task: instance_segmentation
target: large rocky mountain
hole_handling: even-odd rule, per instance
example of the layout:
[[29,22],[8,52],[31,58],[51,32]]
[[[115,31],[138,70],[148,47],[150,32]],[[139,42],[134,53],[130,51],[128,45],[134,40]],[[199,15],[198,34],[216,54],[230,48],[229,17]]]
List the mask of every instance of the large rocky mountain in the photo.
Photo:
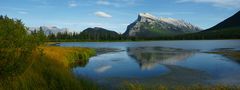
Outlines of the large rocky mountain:
[[66,28],[59,28],[55,26],[42,26],[38,27],[30,27],[29,30],[31,32],[35,30],[37,31],[40,30],[41,27],[43,31],[44,31],[45,35],[56,34],[59,32],[66,32],[69,30]]
[[140,13],[138,16],[137,20],[129,25],[127,28],[126,32],[123,35],[131,37],[157,37],[164,36],[175,35],[188,33],[192,33],[201,31],[201,29],[193,25],[182,20],[179,20],[171,18],[159,18],[152,15],[148,13]]
[[120,36],[117,32],[113,31],[98,27],[93,27],[95,28],[88,28],[86,29],[81,32],[81,36],[85,39],[92,40],[114,40],[120,37]]

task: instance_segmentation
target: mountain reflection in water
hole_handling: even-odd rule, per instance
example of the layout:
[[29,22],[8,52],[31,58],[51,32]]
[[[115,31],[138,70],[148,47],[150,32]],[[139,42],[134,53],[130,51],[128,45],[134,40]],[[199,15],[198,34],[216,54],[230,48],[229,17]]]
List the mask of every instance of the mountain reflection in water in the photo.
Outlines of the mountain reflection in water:
[[173,65],[180,61],[185,60],[190,57],[196,53],[196,50],[188,50],[172,48],[154,47],[128,47],[127,50],[128,55],[133,58],[134,58],[141,68],[143,70],[148,70],[153,69],[156,65],[161,64],[169,65]]

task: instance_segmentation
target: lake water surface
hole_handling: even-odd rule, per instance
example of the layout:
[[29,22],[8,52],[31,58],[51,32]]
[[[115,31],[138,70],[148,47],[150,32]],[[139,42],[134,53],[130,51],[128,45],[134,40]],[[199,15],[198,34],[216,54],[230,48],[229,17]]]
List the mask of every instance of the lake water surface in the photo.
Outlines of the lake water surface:
[[237,62],[221,55],[215,54],[205,53],[205,52],[223,48],[227,48],[240,49],[240,40],[198,40],[196,41],[192,40],[187,41],[159,41],[137,42],[77,42],[61,43],[60,46],[71,47],[79,47],[102,48],[116,48],[122,50],[118,52],[111,52],[99,55],[93,57],[89,60],[88,64],[83,67],[77,67],[73,68],[73,73],[80,77],[85,77],[93,80],[103,85],[109,86],[113,86],[120,85],[125,82],[136,82],[141,83],[147,85],[157,85],[161,84],[170,85],[177,85],[181,84],[185,85],[194,84],[205,84],[209,85],[213,84],[240,85],[240,63]]

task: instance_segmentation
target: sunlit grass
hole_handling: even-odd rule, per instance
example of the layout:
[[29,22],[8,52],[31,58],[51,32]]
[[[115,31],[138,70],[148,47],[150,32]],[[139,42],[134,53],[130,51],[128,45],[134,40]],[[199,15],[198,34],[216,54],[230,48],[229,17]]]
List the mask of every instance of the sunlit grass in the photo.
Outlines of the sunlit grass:
[[23,72],[19,75],[13,77],[1,78],[0,76],[0,90],[36,90],[34,89],[41,90],[94,90],[98,89],[97,85],[90,81],[86,80],[82,78],[78,78],[73,75],[69,66],[70,64],[76,60],[82,61],[83,60],[87,60],[90,56],[94,54],[94,51],[90,49],[86,48],[75,48],[55,47],[40,47],[40,49],[33,51],[32,55],[28,59],[32,61]]
[[50,46],[48,47],[39,47],[44,50],[43,51],[46,56],[52,60],[55,60],[57,62],[64,63],[62,64],[66,67],[70,67],[68,66],[70,65],[77,62],[79,65],[83,65],[87,63],[88,62],[88,58],[89,58],[95,54],[95,51],[93,49],[87,48],[82,48],[66,47],[62,47]]

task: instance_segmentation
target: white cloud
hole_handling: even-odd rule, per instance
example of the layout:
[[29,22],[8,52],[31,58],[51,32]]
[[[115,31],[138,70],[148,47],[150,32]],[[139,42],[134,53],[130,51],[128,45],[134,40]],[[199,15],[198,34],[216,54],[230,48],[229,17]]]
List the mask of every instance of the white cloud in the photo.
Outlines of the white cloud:
[[101,5],[105,5],[117,7],[124,7],[128,6],[137,5],[137,1],[142,1],[140,0],[110,0],[112,1],[108,0],[98,0],[96,3],[96,4]]
[[96,16],[105,18],[109,18],[113,17],[109,14],[101,11],[98,11],[94,13]]
[[22,14],[28,14],[28,12],[24,11],[20,11],[17,13]]
[[74,1],[70,1],[68,5],[70,7],[77,7],[79,5]]
[[213,5],[214,6],[220,7],[231,8],[240,8],[240,0],[177,0],[178,3],[192,2],[197,3],[208,3]]

